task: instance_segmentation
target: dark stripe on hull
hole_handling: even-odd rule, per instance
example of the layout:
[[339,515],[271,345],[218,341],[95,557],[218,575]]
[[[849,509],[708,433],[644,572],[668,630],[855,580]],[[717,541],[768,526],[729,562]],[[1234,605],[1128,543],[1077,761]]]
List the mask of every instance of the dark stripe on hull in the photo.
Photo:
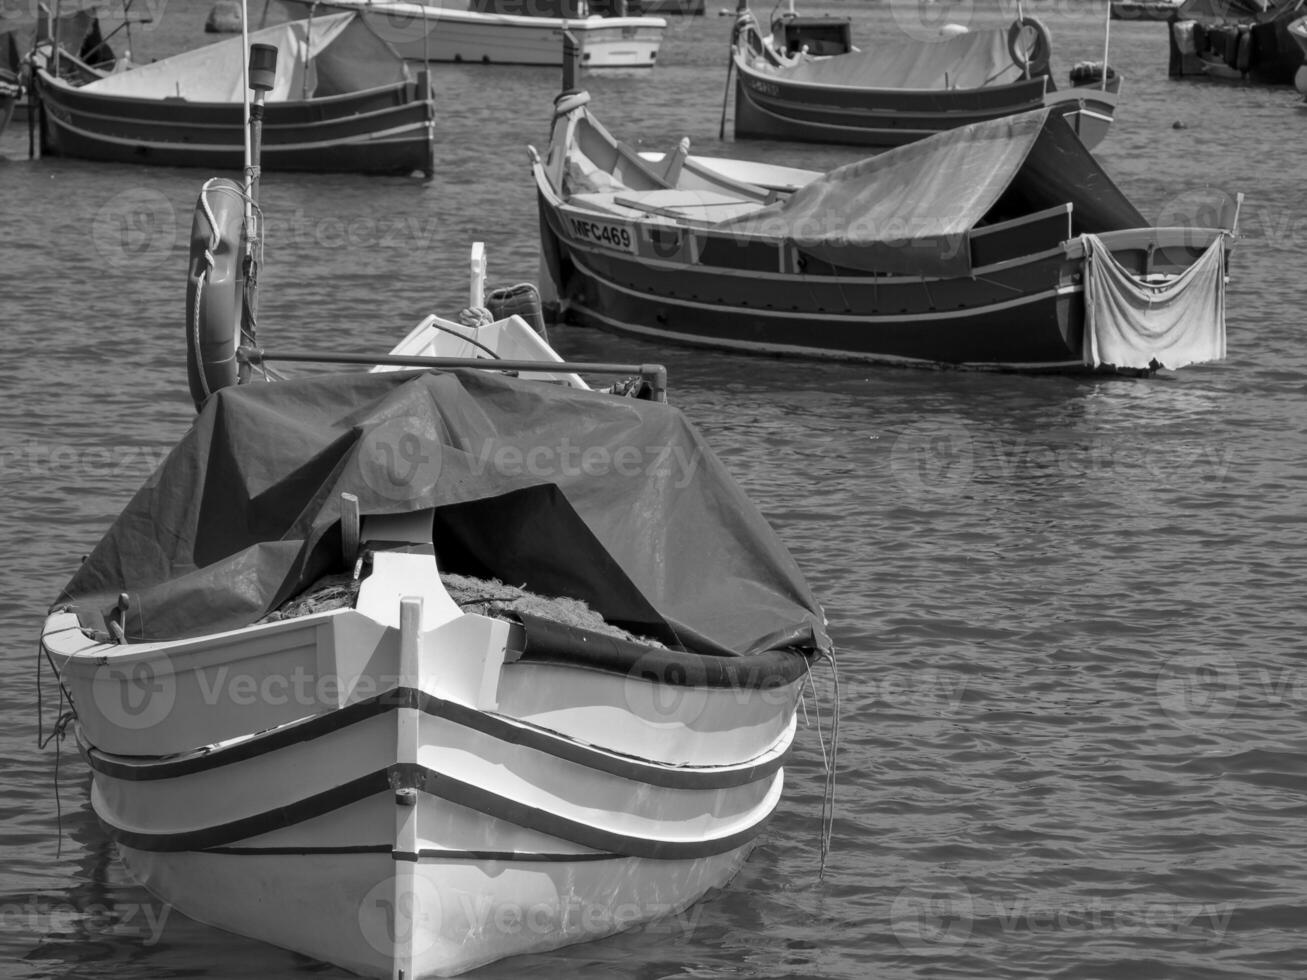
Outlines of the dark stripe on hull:
[[668,860],[691,859],[725,853],[748,843],[760,833],[770,814],[743,830],[717,839],[681,841],[634,837],[576,821],[507,798],[415,764],[396,764],[291,804],[234,821],[194,830],[166,833],[139,832],[118,827],[97,813],[108,834],[119,844],[144,851],[161,852],[205,851],[299,824],[399,786],[409,786],[468,809],[584,847],[620,856]]
[[181,777],[252,759],[296,744],[311,741],[370,718],[402,708],[416,709],[433,717],[442,718],[504,742],[516,744],[591,769],[647,785],[686,790],[713,790],[745,785],[770,776],[785,763],[781,755],[753,766],[723,769],[672,766],[611,754],[563,736],[507,722],[499,717],[404,687],[227,747],[180,759],[127,761],[107,756],[88,746],[84,753],[92,770],[124,781],[145,781]]
[[1064,370],[1080,364],[1083,329],[1083,293],[1076,288],[1058,291],[1067,259],[1056,254],[979,278],[938,279],[883,284],[867,279],[773,275],[731,276],[718,269],[672,264],[659,268],[631,257],[576,248],[560,236],[556,214],[549,221],[562,255],[563,280],[559,291],[573,317],[583,323],[701,345],[753,350],[805,348],[809,354],[854,360]]
[[[239,104],[155,103],[66,92],[42,86],[42,153],[53,156],[66,156],[100,161],[237,169],[242,168],[244,139]],[[432,150],[429,123],[434,111],[430,104],[416,97],[416,87],[408,83],[350,97],[268,105],[261,154],[265,169],[287,171],[386,173],[408,174],[416,170],[430,171]]]
[[[965,125],[1041,108],[1045,103],[1043,82],[1035,81],[964,92],[904,92],[892,90],[843,89],[781,84],[768,77],[757,80],[741,71],[737,77],[734,131],[737,137],[884,147],[896,146]],[[1055,103],[1091,148],[1106,134],[1106,122],[1086,130],[1080,119],[1082,106],[1111,118],[1116,106],[1093,96],[1094,90],[1085,89],[1081,99]],[[1109,91],[1119,87],[1118,78],[1109,85]]]

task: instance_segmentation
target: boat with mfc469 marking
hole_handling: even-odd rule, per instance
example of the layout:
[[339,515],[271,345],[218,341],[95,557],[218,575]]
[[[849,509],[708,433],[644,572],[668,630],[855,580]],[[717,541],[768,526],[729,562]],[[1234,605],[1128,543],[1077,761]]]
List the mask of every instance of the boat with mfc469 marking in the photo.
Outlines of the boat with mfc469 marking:
[[1224,357],[1226,264],[1237,217],[1237,200],[1215,228],[1152,227],[1109,177],[1058,111],[1047,107],[951,130],[824,174],[751,162],[693,156],[687,139],[668,154],[641,154],[613,136],[589,113],[589,94],[570,92],[558,97],[547,153],[533,153],[544,259],[566,320],[672,342],[760,353],[886,363],[1034,371],[1149,371]]

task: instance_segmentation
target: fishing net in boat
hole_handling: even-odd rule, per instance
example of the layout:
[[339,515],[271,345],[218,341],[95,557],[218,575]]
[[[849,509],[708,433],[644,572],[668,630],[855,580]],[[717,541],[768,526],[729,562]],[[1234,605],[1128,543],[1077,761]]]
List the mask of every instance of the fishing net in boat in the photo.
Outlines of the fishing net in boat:
[[[650,646],[663,646],[655,640],[639,636],[607,622],[584,601],[566,597],[548,597],[496,580],[441,572],[441,583],[462,612],[504,619],[515,614],[524,614]],[[310,588],[261,619],[260,623],[274,622],[354,606],[362,581],[347,573],[321,577]]]

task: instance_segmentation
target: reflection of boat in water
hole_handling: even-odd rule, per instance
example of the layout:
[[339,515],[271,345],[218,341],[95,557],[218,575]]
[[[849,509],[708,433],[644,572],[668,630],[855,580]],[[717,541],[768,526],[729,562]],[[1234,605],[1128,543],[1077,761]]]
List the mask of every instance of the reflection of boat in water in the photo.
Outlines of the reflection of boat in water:
[[1246,80],[1271,84],[1293,84],[1298,69],[1304,64],[1304,52],[1294,38],[1289,25],[1304,15],[1306,0],[1284,0],[1278,3],[1261,0],[1185,0],[1170,20],[1169,41],[1169,74],[1173,77],[1200,75],[1221,79]]

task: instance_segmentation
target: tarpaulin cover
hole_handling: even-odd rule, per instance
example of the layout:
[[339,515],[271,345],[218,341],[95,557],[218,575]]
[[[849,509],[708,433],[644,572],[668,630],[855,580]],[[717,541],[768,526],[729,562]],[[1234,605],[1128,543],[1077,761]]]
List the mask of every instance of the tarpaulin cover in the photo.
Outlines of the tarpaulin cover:
[[823,58],[802,56],[793,67],[769,68],[769,72],[796,82],[867,88],[928,90],[969,89],[1012,83],[1022,79],[1022,70],[1014,63],[1009,50],[1006,27],[968,32],[945,38],[918,40],[906,37],[879,39],[863,46],[861,50]]
[[[1044,108],[950,130],[835,170],[798,189],[790,198],[716,225],[734,233],[792,240],[807,252],[838,266],[892,274],[965,275],[972,271],[967,235],[985,219],[1004,220],[1071,203],[1076,230],[1098,232],[1149,224],[1116,187],[1063,118],[1053,110]],[[990,214],[1001,202],[1003,214]]]
[[[409,75],[401,57],[368,27],[358,13],[344,12],[284,23],[249,34],[250,42],[277,46],[278,56],[275,87],[265,96],[268,102],[283,102],[348,93],[405,81]],[[82,90],[98,94],[143,99],[181,99],[210,103],[240,103],[244,97],[243,39],[236,37],[204,47],[191,50],[88,83]]]
[[341,493],[356,494],[363,515],[435,508],[436,560],[445,571],[494,577],[542,594],[579,597],[617,626],[701,653],[746,655],[788,645],[827,647],[822,614],[788,551],[695,430],[674,407],[471,371],[441,374],[394,372],[340,375],[227,388],[211,397],[186,436],[140,490],[66,587],[56,604],[73,603],[85,625],[110,614],[120,592],[129,593],[128,639],[173,639],[247,626],[327,573],[341,571],[339,515]]
[[1224,238],[1219,236],[1200,258],[1175,280],[1158,286],[1139,280],[1117,262],[1107,247],[1094,235],[1085,235],[1085,305],[1087,320],[1084,336],[1084,362],[1096,367],[1102,364],[1131,368],[1147,368],[1155,362],[1173,370],[1192,364],[1224,359],[1226,351],[1224,280]]

